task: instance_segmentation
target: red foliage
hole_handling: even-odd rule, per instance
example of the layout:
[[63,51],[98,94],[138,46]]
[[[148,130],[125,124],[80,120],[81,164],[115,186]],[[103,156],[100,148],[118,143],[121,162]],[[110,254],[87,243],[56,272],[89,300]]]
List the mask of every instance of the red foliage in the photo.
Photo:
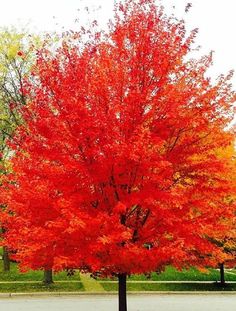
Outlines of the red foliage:
[[17,54],[17,55],[21,57],[25,54],[21,51],[18,51]]
[[178,267],[214,265],[224,254],[205,237],[215,236],[228,228],[222,220],[232,215],[232,209],[224,198],[234,191],[230,181],[228,162],[216,155],[216,150],[231,143],[233,135],[223,130],[232,117],[232,106],[235,96],[228,83],[229,77],[221,77],[214,86],[205,74],[212,61],[210,55],[197,60],[186,59],[197,31],[186,37],[184,23],[165,16],[161,9],[156,9],[152,1],[144,1],[136,6],[133,1],[126,1],[122,7],[117,9],[114,25],[110,25],[109,35],[96,36],[96,40],[85,44],[81,40],[78,46],[65,44],[54,54],[43,49],[39,54],[34,78],[35,84],[27,85],[33,99],[23,112],[27,125],[19,129],[11,146],[16,150],[12,162],[14,174],[8,176],[1,199],[7,206],[6,224],[8,228],[6,242],[12,249],[17,249],[16,258],[21,261],[22,267],[62,269],[68,267],[109,275],[115,273],[140,273],[158,270],[169,263]]

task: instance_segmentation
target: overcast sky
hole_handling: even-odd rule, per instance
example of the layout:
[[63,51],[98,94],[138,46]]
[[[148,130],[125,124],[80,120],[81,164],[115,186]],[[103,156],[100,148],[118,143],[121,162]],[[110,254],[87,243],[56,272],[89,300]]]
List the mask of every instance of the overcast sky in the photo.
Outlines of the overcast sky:
[[[161,0],[161,2],[166,8],[167,12],[172,12],[179,17],[184,17],[189,29],[199,27],[199,34],[197,38],[197,44],[202,46],[202,53],[207,53],[211,50],[215,50],[214,57],[214,65],[209,74],[214,77],[221,73],[225,73],[231,69],[236,70],[236,20],[235,16],[236,8],[236,0]],[[88,15],[84,13],[83,7],[88,6],[91,12],[89,17],[90,21],[97,19],[101,25],[105,25],[108,20],[112,15],[113,4],[115,0],[7,0],[1,1],[0,20],[0,26],[8,26],[13,25],[18,27],[20,25],[24,26],[28,24],[29,28],[35,31],[44,31],[78,29],[78,19],[81,25],[88,20]],[[192,2],[192,7],[187,15],[183,13],[187,2]],[[234,88],[236,89],[236,75],[233,79]]]
[[[211,50],[215,50],[214,61],[214,68],[210,71],[213,76],[223,73],[231,69],[236,69],[236,20],[235,16],[236,8],[236,0],[226,0],[222,1],[218,0],[161,0],[169,13],[171,9],[177,16],[185,18],[189,29],[199,27],[199,34],[196,42],[202,46],[202,52],[205,53]],[[83,25],[88,17],[82,9],[87,6],[93,11],[90,15],[91,21],[96,18],[104,25],[108,19],[112,16],[112,11],[114,0],[19,0],[9,0],[5,1],[1,1],[0,20],[0,26],[20,25],[24,26],[28,24],[31,29],[42,31],[77,29],[78,25],[75,21],[77,18]],[[192,2],[192,7],[188,15],[184,14],[184,10],[185,6],[188,2]],[[233,81],[236,89],[236,76]]]

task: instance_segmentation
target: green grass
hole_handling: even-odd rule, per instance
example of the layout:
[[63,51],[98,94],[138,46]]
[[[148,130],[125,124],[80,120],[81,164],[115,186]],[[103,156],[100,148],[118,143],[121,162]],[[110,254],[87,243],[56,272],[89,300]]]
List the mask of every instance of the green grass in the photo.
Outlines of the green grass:
[[[213,269],[209,269],[207,273],[203,273],[198,270],[194,268],[188,269],[189,270],[184,269],[181,271],[179,271],[174,268],[170,266],[168,266],[165,270],[165,271],[159,274],[155,273],[151,273],[151,278],[148,278],[144,275],[132,275],[126,280],[135,281],[146,281],[148,282],[149,280],[154,281],[212,281],[212,282],[221,280],[220,279],[220,274],[218,270]],[[225,280],[228,281],[236,281],[236,275],[225,273]],[[111,279],[103,279],[106,280],[111,280]],[[113,280],[116,280],[116,278],[112,279]],[[232,271],[233,272],[236,270]]]
[[78,282],[71,283],[67,282],[69,283],[55,283],[49,286],[44,285],[41,283],[22,283],[18,284],[14,283],[10,284],[0,284],[0,292],[3,293],[8,292],[12,293],[23,292],[69,292],[84,291],[84,289],[82,283]]
[[[159,284],[147,283],[128,283],[127,286],[127,290],[130,291],[223,291],[221,290],[228,291],[235,291],[236,289],[236,284],[229,284],[224,287],[224,288],[221,287],[217,284],[212,283],[204,284],[167,284],[163,283]],[[117,291],[118,287],[117,283],[101,283],[105,290],[108,291]]]
[[[210,269],[208,273],[203,273],[193,268],[186,270],[179,271],[171,267],[167,267],[165,271],[159,274],[152,273],[150,279],[143,275],[133,275],[126,280],[131,281],[145,281],[145,283],[128,283],[126,288],[130,291],[213,291],[224,290],[229,291],[236,290],[236,284],[226,284],[225,289],[213,282],[219,281],[220,274],[218,270]],[[5,292],[43,292],[51,291],[49,292],[65,291],[69,292],[74,291],[86,291],[81,281],[79,273],[77,272],[72,276],[67,276],[67,272],[54,273],[53,278],[55,283],[49,286],[45,286],[41,281],[43,280],[43,270],[35,271],[29,271],[25,273],[20,272],[16,263],[11,263],[11,270],[8,272],[2,272],[3,264],[0,260],[0,292],[4,293]],[[149,280],[156,281],[210,281],[213,283],[201,284],[196,283],[194,284],[186,284],[150,283]],[[117,291],[117,283],[99,283],[99,279],[96,284],[100,286],[106,291]],[[236,281],[236,275],[225,273],[225,277],[226,281]],[[20,281],[24,283],[1,284],[1,282],[8,282]],[[58,283],[55,281],[67,281],[64,283]],[[230,271],[236,273],[236,270]],[[30,283],[26,281],[32,281]]]
[[[3,293],[8,292],[12,293],[19,292],[61,292],[84,291],[83,285],[80,281],[80,277],[78,271],[74,276],[69,277],[65,271],[58,273],[54,273],[53,278],[54,282],[63,280],[68,282],[62,283],[55,283],[49,286],[44,285],[41,281],[43,280],[43,271],[39,270],[40,271],[33,271],[31,270],[25,273],[20,272],[16,263],[11,263],[11,268],[9,272],[5,272],[2,270],[3,266],[2,262],[0,260],[0,281],[11,281],[9,282],[21,281],[26,283],[10,283],[0,284],[0,292]],[[69,282],[72,280],[77,282]],[[29,280],[31,283],[27,283]],[[32,283],[34,281],[37,283]]]
[[[172,280],[179,281],[218,281],[220,277],[220,274],[218,270],[210,269],[209,269],[208,273],[203,273],[194,268],[193,268],[186,270],[179,271],[170,266],[168,267],[167,267],[165,271],[159,274],[153,273],[151,275],[151,279],[149,280],[158,281],[174,281]],[[143,275],[133,275],[128,279],[133,280],[147,280],[147,278]],[[236,281],[236,275],[225,273],[225,277],[226,281]]]
[[[197,270],[193,268],[186,270],[178,271],[172,267],[167,267],[165,271],[159,274],[153,273],[152,272],[151,279],[147,279],[145,275],[133,275],[127,279],[129,280],[133,280],[137,281],[144,280],[148,282],[149,280],[156,281],[186,281],[184,280],[191,281],[218,281],[220,276],[218,270],[209,269],[209,273],[202,273]],[[16,263],[11,263],[11,268],[10,272],[2,272],[2,262],[0,262],[0,281],[41,281],[43,278],[43,271],[29,271],[26,273],[22,273],[19,271]],[[53,278],[55,281],[62,280],[75,280],[79,281],[80,279],[79,272],[77,272],[72,276],[67,276],[67,273],[64,271],[59,273],[54,273]],[[225,277],[226,281],[236,281],[236,275],[225,273]]]
[[[42,281],[43,279],[43,271],[41,270],[37,271],[33,271],[31,270],[25,273],[20,272],[16,263],[11,263],[11,267],[9,272],[4,272],[2,269],[2,263],[0,260],[0,281]],[[79,281],[80,279],[79,272],[75,273],[75,275],[71,276],[67,276],[67,273],[63,271],[63,272],[58,273],[54,273],[53,278],[56,281],[61,280],[65,280],[69,281],[71,280],[75,280]]]

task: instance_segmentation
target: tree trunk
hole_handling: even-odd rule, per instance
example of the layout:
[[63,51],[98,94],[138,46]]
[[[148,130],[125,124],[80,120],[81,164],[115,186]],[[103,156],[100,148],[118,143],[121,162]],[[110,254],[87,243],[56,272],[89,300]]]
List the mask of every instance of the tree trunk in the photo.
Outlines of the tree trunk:
[[53,283],[53,277],[52,270],[46,270],[45,268],[44,272],[44,276],[43,283],[47,285],[49,285]]
[[126,274],[124,273],[118,275],[119,287],[119,311],[127,311],[127,303],[126,286]]
[[224,267],[224,263],[221,263],[220,266],[220,284],[221,286],[225,285],[225,280]]
[[3,268],[4,272],[6,272],[10,271],[10,260],[8,250],[6,246],[3,246]]

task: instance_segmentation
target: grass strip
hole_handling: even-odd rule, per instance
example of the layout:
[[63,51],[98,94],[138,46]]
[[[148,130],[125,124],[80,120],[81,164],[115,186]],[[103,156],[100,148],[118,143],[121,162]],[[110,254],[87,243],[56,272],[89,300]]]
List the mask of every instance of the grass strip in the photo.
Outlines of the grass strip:
[[0,284],[0,292],[2,293],[6,293],[29,292],[69,292],[84,291],[84,288],[81,282],[76,283],[72,282],[74,283],[56,283],[47,286],[42,283],[16,283]]
[[[201,272],[195,268],[191,268],[187,270],[185,269],[179,271],[174,268],[170,266],[168,266],[163,272],[158,274],[156,273],[151,273],[150,278],[146,278],[148,277],[144,275],[132,275],[126,280],[131,281],[149,281],[147,280],[154,281],[208,281],[215,282],[220,280],[220,272],[216,269],[210,269],[205,273]],[[236,273],[234,274],[235,270],[233,270],[229,271],[225,270],[225,280],[228,281],[236,281]],[[116,280],[116,278],[112,278],[114,279],[100,279],[103,280]]]
[[[127,290],[130,291],[235,291],[236,289],[236,284],[227,284],[223,287],[222,288],[219,284],[213,283],[191,283],[186,284],[182,283],[178,284],[155,283],[147,284],[149,283],[127,283]],[[114,283],[101,283],[105,290],[109,292],[110,291],[117,291],[118,289],[118,284]]]

